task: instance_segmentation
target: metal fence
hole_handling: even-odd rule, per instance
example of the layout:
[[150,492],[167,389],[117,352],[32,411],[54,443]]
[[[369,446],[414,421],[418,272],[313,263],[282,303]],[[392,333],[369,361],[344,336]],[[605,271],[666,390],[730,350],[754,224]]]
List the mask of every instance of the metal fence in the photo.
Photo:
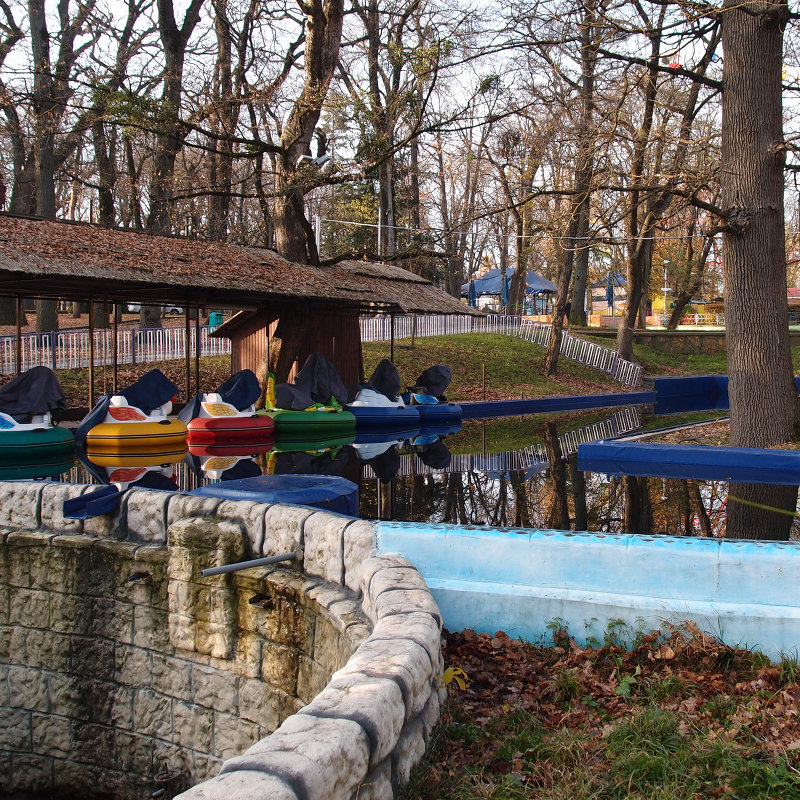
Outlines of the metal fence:
[[[566,329],[562,334],[560,355],[588,367],[593,368],[608,374],[614,379],[627,386],[641,386],[643,369],[641,365],[620,358],[615,350],[603,346],[572,335]],[[546,324],[523,319],[520,324],[517,336],[546,348],[550,340],[551,328]]]
[[[414,454],[402,455],[398,475],[405,477],[424,474],[472,472],[493,473],[507,473],[513,471],[539,471],[549,467],[547,449],[541,442],[519,450],[487,454],[452,454],[450,462],[444,470],[427,466]],[[615,437],[639,429],[642,424],[640,407],[630,406],[620,409],[607,419],[563,433],[558,438],[562,457],[567,458],[578,451],[578,444]],[[362,466],[363,478],[372,479],[377,477],[369,464]]]
[[[385,341],[391,338],[392,329],[396,339],[466,333],[498,333],[518,336],[529,342],[546,347],[550,339],[551,329],[548,324],[533,321],[523,317],[507,315],[490,315],[480,318],[460,316],[409,316],[390,317],[380,316],[361,319],[362,341]],[[560,356],[606,373],[625,386],[640,386],[642,378],[642,367],[632,362],[619,358],[615,350],[571,335],[565,330],[562,334]]]
[[[390,340],[393,329],[395,338],[427,337],[469,333],[498,333],[517,336],[546,348],[550,335],[550,326],[518,316],[492,315],[477,318],[460,315],[363,316],[360,321],[362,342]],[[79,329],[41,333],[26,333],[21,336],[22,372],[40,364],[54,369],[69,369],[89,366],[89,331]],[[186,331],[184,327],[150,329],[122,328],[117,331],[117,362],[121,364],[151,363],[160,361],[186,358]],[[641,383],[642,367],[618,358],[614,350],[570,335],[565,330],[562,337],[561,356],[607,373],[625,385],[635,386]],[[113,363],[114,334],[111,329],[94,330],[94,363],[99,366]],[[231,342],[226,338],[211,338],[208,333],[213,329],[206,325],[200,327],[200,356],[225,355],[231,353]],[[16,335],[0,335],[0,373],[16,373]],[[189,331],[191,356],[195,351],[195,329]]]
[[[71,369],[89,366],[89,335],[87,330],[67,330],[42,333],[26,333],[21,336],[22,372],[40,364],[53,369]],[[184,327],[149,329],[119,328],[117,340],[117,362],[121,364],[149,363],[186,357],[186,332]],[[113,363],[114,334],[110,329],[94,330],[94,364],[105,365]],[[200,356],[230,354],[231,345],[229,339],[209,337],[210,326],[201,326],[200,331]],[[0,335],[0,373],[16,373],[16,335]],[[196,347],[194,327],[189,331],[190,355],[194,354]]]

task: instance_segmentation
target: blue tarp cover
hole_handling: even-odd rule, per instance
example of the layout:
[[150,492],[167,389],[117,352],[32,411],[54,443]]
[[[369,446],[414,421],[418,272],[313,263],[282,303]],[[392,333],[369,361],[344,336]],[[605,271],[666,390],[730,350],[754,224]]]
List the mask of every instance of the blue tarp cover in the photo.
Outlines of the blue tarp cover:
[[461,404],[462,419],[477,419],[580,409],[589,409],[648,404],[656,402],[656,393],[649,391],[616,393],[559,397],[537,398],[503,401],[467,402]]
[[203,486],[193,490],[188,494],[236,500],[246,500],[258,502],[310,506],[354,517],[358,517],[358,488],[356,484],[342,477],[329,475],[264,475]]
[[620,475],[700,479],[790,485],[800,485],[800,451],[790,451],[766,449],[679,445],[630,441],[600,441],[578,445],[578,468],[583,471]]
[[[503,291],[501,272],[498,267],[489,271],[479,278],[472,280],[475,296],[488,295],[501,295]],[[553,293],[558,289],[555,284],[533,272],[529,271],[526,276],[526,294],[545,293]],[[467,297],[470,291],[470,281],[461,285],[461,297]],[[506,270],[506,279],[510,280],[513,274],[513,270]]]

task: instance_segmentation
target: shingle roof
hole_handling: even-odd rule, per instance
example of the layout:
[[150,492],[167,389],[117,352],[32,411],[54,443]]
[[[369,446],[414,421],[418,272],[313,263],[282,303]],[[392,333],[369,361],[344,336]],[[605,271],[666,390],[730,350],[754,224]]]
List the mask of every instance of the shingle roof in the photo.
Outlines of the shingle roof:
[[424,279],[400,267],[372,262],[346,261],[325,268],[291,263],[270,250],[116,230],[85,224],[48,221],[0,214],[0,294],[83,299],[150,302],[203,306],[255,307],[270,302],[305,299],[320,304],[389,310],[404,313],[481,314]]

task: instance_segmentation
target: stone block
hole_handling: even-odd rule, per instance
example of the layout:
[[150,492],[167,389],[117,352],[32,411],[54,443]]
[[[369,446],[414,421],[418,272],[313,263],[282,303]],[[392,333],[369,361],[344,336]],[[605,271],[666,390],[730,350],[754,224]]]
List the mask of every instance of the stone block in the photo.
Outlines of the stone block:
[[12,754],[9,752],[4,752],[0,751],[0,791],[8,792],[11,788],[12,776]]
[[344,565],[343,536],[345,528],[351,523],[350,518],[342,517],[324,512],[318,512],[308,516],[304,526],[304,571],[308,574],[316,575],[331,583],[342,584],[344,579]]
[[[122,502],[123,496],[120,501],[112,511],[98,516],[88,518],[83,521],[83,533],[93,537],[110,539],[113,538],[121,538],[124,534],[124,529],[122,523]],[[87,485],[82,494],[84,495],[96,491],[99,487],[96,485]]]
[[211,520],[217,517],[217,508],[223,501],[219,498],[207,497],[196,495],[170,494],[167,511],[167,524],[168,528],[177,522],[190,518]]
[[392,783],[398,789],[407,783],[413,769],[423,758],[425,751],[425,743],[422,723],[416,719],[412,719],[404,727],[392,755]]
[[132,731],[134,726],[133,707],[133,702],[135,694],[135,690],[125,686],[117,686],[113,691],[112,700],[112,704],[110,712],[110,720],[117,731]]
[[125,731],[116,730],[116,767],[125,772],[146,776],[153,775],[153,754],[154,744],[152,738]]
[[276,777],[259,771],[238,771],[218,776],[202,783],[175,797],[174,800],[268,800],[300,800],[288,784]]
[[395,794],[392,785],[391,779],[392,775],[391,766],[391,758],[389,757],[371,769],[358,789],[358,800],[394,800]]
[[190,702],[193,696],[192,687],[192,663],[179,658],[162,653],[153,652],[151,656],[152,662],[151,675],[153,688],[157,691],[176,699]]
[[441,625],[441,613],[433,597],[429,591],[421,589],[400,589],[391,591],[385,591],[375,598],[373,604],[375,619],[379,621],[387,616],[399,614],[407,614],[413,612],[424,612],[430,614],[439,626]]
[[236,656],[236,663],[238,668],[243,675],[249,678],[257,678],[261,675],[262,647],[265,644],[260,636],[241,633],[238,638]]
[[367,771],[369,745],[365,734],[356,723],[341,719],[305,718],[289,718],[272,736],[261,740],[242,755],[225,762],[222,768],[221,776],[241,770],[261,771],[280,777],[290,784],[300,786],[305,797],[332,800],[350,800]]
[[30,712],[21,708],[13,709],[3,711],[3,725],[0,725],[0,750],[22,751],[29,753],[32,749],[32,724]]
[[371,638],[393,640],[400,638],[412,640],[423,647],[428,654],[431,661],[432,668],[435,668],[441,655],[441,626],[432,615],[424,612],[413,612],[409,613],[383,617],[375,627]]
[[250,679],[241,679],[239,687],[239,697],[238,701],[239,717],[244,720],[248,720],[258,725],[269,732],[275,731],[280,722],[278,715],[279,697],[271,687],[260,680]]
[[441,705],[438,690],[433,690],[419,718],[423,726],[423,737],[427,745],[432,734],[439,722],[441,714]]
[[168,616],[168,632],[170,643],[173,647],[179,650],[184,650],[192,652],[196,652],[196,620],[192,617],[170,612]]
[[51,596],[49,592],[32,589],[25,589],[19,588],[14,591],[11,597],[11,606],[8,621],[13,625],[25,628],[35,628],[48,629],[52,628],[51,613]]
[[405,717],[405,706],[400,688],[397,683],[389,679],[373,678],[358,674],[349,674],[333,678],[326,688],[314,698],[312,702],[300,710],[298,714],[350,720],[357,723],[366,731],[370,746],[370,765],[374,765],[381,761],[393,750],[402,728]]
[[303,529],[306,519],[315,512],[311,509],[292,506],[278,505],[272,505],[267,510],[265,516],[265,540],[261,550],[263,554],[275,554],[297,552],[302,559],[303,553]]
[[41,670],[22,667],[9,667],[8,676],[9,705],[13,708],[24,709],[28,711],[49,712],[49,703],[46,676]]
[[[13,663],[13,659],[11,657],[11,645],[13,629],[10,625],[0,625],[0,662],[5,663]],[[7,614],[3,619],[8,619]]]
[[51,787],[51,777],[53,773],[53,761],[50,757],[25,753],[13,753],[11,761],[11,780],[13,789],[34,793],[44,792]]
[[323,668],[319,663],[306,656],[300,656],[296,693],[297,697],[305,703],[309,703],[315,696],[325,688],[331,676],[332,672]]
[[148,689],[138,691],[135,695],[133,707],[134,713],[134,729],[139,733],[152,735],[162,739],[169,740],[172,734],[171,711],[171,703],[168,697],[156,693]]
[[89,716],[89,709],[82,691],[81,682],[79,677],[71,674],[59,672],[51,672],[46,675],[49,706],[52,713],[78,720],[87,720]]
[[391,679],[397,683],[401,690],[406,709],[406,718],[419,715],[430,697],[435,678],[428,654],[421,645],[409,640],[376,640],[371,638],[361,646],[344,667],[335,674],[333,678],[353,674],[363,674],[371,677]]
[[7,679],[9,669],[9,665],[4,663],[0,663],[0,708],[4,708],[10,706],[10,697]]
[[209,667],[195,665],[192,671],[193,702],[219,712],[236,714],[238,710],[237,696],[238,692],[238,676]]
[[416,568],[396,566],[377,571],[373,575],[368,587],[368,591],[371,597],[375,598],[384,592],[400,589],[419,589],[429,591],[423,577]]
[[65,519],[63,512],[63,505],[65,501],[81,495],[85,489],[85,484],[46,483],[42,486],[40,498],[40,524],[43,529],[60,532],[83,533],[83,520]]
[[193,774],[195,782],[205,781],[217,776],[222,765],[223,761],[210,755],[196,752],[193,752]]
[[123,529],[125,538],[131,542],[165,543],[167,539],[167,509],[172,492],[143,489],[131,489],[123,496],[120,511],[120,525]]
[[298,667],[299,669],[299,654],[297,650],[286,646],[267,642],[262,651],[262,677],[264,681],[290,694],[296,694]]
[[133,645],[156,651],[163,651],[169,649],[169,633],[167,623],[167,615],[156,613],[149,607],[136,606],[132,607],[133,611]]
[[274,555],[278,553],[263,553],[263,548],[265,537],[265,513],[270,506],[262,503],[240,500],[223,500],[217,508],[216,512],[219,517],[238,523],[244,532],[246,536],[248,546],[246,551],[248,558],[257,558],[266,555]]
[[0,527],[6,527],[11,529],[33,531],[40,527],[40,510],[42,489],[46,484],[39,482],[30,482],[16,481],[0,483]]
[[87,636],[70,638],[70,672],[83,677],[90,677],[109,682],[115,678],[116,665],[115,644],[112,640]]
[[385,569],[401,567],[415,567],[408,559],[398,555],[381,555],[368,558],[362,562],[360,570],[360,575],[362,587],[362,592],[366,594],[374,574]]
[[207,752],[212,752],[213,728],[214,715],[210,710],[202,706],[177,701],[173,701],[173,732],[172,739],[173,743],[182,747]]
[[92,724],[79,721],[73,724],[73,756],[74,760],[89,764],[93,764],[100,767],[114,763],[116,759],[115,752],[115,740],[113,728],[107,725]]
[[153,666],[150,653],[145,650],[130,646],[117,646],[115,651],[116,679],[123,685],[135,688],[144,688],[152,685],[152,678]]
[[340,639],[340,657],[341,663],[345,663],[354,652],[372,635],[373,631],[372,626],[365,622],[358,622],[347,626],[343,636]]
[[176,782],[182,783],[176,788],[185,788],[193,782],[192,772],[194,765],[193,753],[189,749],[157,739],[153,742],[153,769],[156,774],[167,770],[171,772],[180,771],[183,775],[176,777]]
[[352,521],[345,529],[343,535],[343,549],[344,583],[350,590],[357,593],[361,593],[361,573],[362,565],[375,554],[376,544],[376,533],[374,525],[370,522],[365,520]]
[[213,746],[207,748],[208,752],[221,759],[226,760],[241,754],[260,739],[260,727],[255,723],[244,720],[240,717],[227,714],[214,713],[214,727]]

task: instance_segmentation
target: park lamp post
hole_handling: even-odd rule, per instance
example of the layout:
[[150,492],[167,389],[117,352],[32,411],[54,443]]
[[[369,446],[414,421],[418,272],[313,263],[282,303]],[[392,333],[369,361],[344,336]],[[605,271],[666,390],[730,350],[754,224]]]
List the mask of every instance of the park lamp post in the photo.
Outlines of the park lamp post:
[[663,271],[664,279],[663,285],[664,299],[664,324],[666,327],[667,319],[667,296],[669,289],[667,282],[667,268],[672,262],[668,259],[664,259],[663,261],[664,273]]

